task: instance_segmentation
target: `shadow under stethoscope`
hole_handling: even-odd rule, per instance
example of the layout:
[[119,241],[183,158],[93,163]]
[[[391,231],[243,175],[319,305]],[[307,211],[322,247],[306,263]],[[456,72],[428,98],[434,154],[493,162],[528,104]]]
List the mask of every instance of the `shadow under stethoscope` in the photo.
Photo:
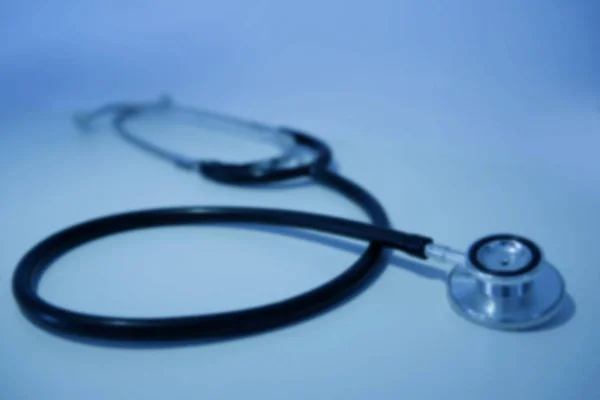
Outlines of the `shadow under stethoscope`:
[[525,332],[537,332],[542,331],[553,330],[562,326],[566,324],[573,319],[576,313],[577,307],[575,301],[571,295],[567,293],[564,299],[560,309],[556,315],[552,319],[545,323],[537,327],[528,330]]
[[[448,274],[445,270],[425,263],[394,255],[390,249],[385,249],[377,265],[363,286],[344,300],[314,315],[287,325],[261,332],[224,338],[191,340],[171,342],[126,342],[84,338],[56,332],[50,332],[59,337],[88,345],[104,347],[135,349],[153,349],[183,347],[223,342],[234,340],[242,340],[265,333],[287,329],[317,317],[335,308],[342,306],[351,301],[369,288],[372,284],[380,276],[387,266],[395,266],[427,279],[444,283],[446,282]],[[323,234],[297,230],[292,228],[285,228],[247,224],[219,224],[219,226],[227,226],[233,228],[264,232],[312,242],[324,245],[360,255],[365,251],[366,246]],[[511,331],[516,333],[523,332],[535,332],[551,330],[561,327],[574,318],[576,311],[576,304],[571,295],[567,294],[560,310],[556,316],[541,326],[529,330]]]

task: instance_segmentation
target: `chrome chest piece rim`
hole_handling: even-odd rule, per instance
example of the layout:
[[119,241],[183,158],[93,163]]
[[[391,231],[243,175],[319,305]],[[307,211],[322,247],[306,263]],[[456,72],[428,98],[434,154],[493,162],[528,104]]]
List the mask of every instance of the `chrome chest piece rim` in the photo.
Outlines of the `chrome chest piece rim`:
[[516,235],[501,234],[486,237],[476,242],[469,248],[464,265],[457,265],[449,274],[447,282],[449,300],[453,308],[458,314],[472,322],[494,329],[512,330],[529,329],[540,326],[553,318],[560,309],[565,296],[565,286],[563,278],[557,270],[545,260],[539,247],[530,240]]

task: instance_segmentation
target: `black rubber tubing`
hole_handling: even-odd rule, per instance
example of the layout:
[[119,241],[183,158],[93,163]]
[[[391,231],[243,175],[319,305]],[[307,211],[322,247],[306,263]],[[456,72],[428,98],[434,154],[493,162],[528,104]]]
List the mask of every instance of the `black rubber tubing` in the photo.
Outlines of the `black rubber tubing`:
[[[381,257],[387,246],[397,248],[416,257],[425,258],[424,249],[432,240],[426,237],[388,230],[389,222],[384,209],[376,199],[362,187],[329,170],[332,154],[328,145],[318,139],[294,129],[283,127],[279,132],[293,137],[297,144],[311,149],[317,156],[310,164],[287,168],[269,168],[259,175],[254,174],[255,163],[233,164],[214,162],[199,162],[197,171],[210,180],[231,185],[247,185],[276,182],[297,178],[307,177],[343,195],[363,209],[370,218],[373,226],[344,219],[310,213],[282,210],[236,207],[184,207],[139,211],[105,217],[83,223],[54,234],[31,249],[19,263],[13,277],[13,293],[22,311],[32,322],[45,329],[68,335],[108,340],[131,341],[163,341],[225,338],[260,332],[295,322],[329,308],[358,290],[377,272]],[[371,241],[361,256],[344,272],[325,284],[300,295],[278,302],[248,309],[206,315],[160,318],[127,318],[93,315],[71,311],[46,302],[37,294],[38,284],[43,274],[57,258],[76,247],[105,236],[120,232],[153,227],[192,224],[235,222],[262,224],[310,229]],[[177,163],[178,158],[137,137],[122,127],[124,119],[139,112],[139,107],[124,105],[113,105],[102,108],[93,115],[115,112],[114,126],[122,137],[136,146]]]
[[[252,171],[256,164],[255,162],[242,164],[234,164],[218,162],[201,162],[198,167],[201,174],[207,178],[221,183],[235,185],[242,185],[278,182],[280,181],[313,176],[313,171],[322,171],[327,169],[332,160],[332,152],[327,144],[320,140],[298,130],[286,127],[278,128],[282,135],[290,135],[298,145],[308,148],[316,154],[316,158],[310,163],[293,167],[268,169],[264,174],[260,175],[253,174]],[[132,135],[126,131],[121,130],[131,141]],[[368,214],[369,207],[363,207]],[[342,194],[343,190],[336,189]],[[330,187],[335,190],[335,186]]]
[[[338,175],[326,170],[313,171],[313,178],[318,182],[342,194],[359,205],[366,211],[374,225],[318,214],[284,210],[238,207],[182,207],[130,212],[96,219],[68,228],[49,237],[30,250],[19,262],[13,277],[13,293],[23,313],[35,324],[45,329],[69,335],[108,340],[131,341],[163,341],[225,338],[261,332],[304,319],[328,308],[348,297],[366,283],[376,270],[380,257],[387,246],[401,250],[415,257],[425,258],[425,246],[433,241],[429,238],[387,229],[389,222],[384,210],[377,200],[362,187]],[[94,315],[72,311],[47,303],[37,293],[38,284],[45,270],[61,255],[85,243],[114,233],[152,227],[203,223],[250,223],[302,228],[370,241],[369,245],[356,262],[342,273],[323,285],[291,298],[274,303],[235,311],[204,315],[160,318],[128,318]]]

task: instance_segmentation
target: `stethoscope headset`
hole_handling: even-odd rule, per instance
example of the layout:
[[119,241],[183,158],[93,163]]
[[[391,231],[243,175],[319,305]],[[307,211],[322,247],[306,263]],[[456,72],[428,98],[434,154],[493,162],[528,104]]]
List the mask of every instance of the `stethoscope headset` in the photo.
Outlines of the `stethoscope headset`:
[[[376,274],[383,256],[388,249],[395,249],[415,258],[437,260],[454,266],[447,279],[448,298],[453,309],[463,317],[482,326],[506,330],[531,329],[547,323],[560,311],[565,295],[565,284],[559,272],[545,260],[539,247],[529,239],[514,234],[495,234],[476,240],[465,253],[436,243],[429,237],[391,229],[386,212],[376,198],[362,187],[331,170],[332,152],[326,143],[312,136],[294,129],[272,126],[176,105],[168,98],[164,97],[154,104],[112,104],[92,112],[78,115],[76,122],[84,130],[99,116],[111,114],[113,126],[123,139],[140,148],[171,162],[178,167],[195,171],[210,180],[231,185],[267,184],[301,178],[307,178],[342,195],[359,206],[370,218],[371,224],[314,213],[268,208],[191,206],[137,211],[102,217],[69,227],[50,236],[35,246],[20,261],[13,276],[13,293],[24,315],[41,328],[69,336],[125,341],[164,341],[226,338],[265,331],[307,318],[334,306],[361,288]],[[91,241],[120,232],[149,228],[204,223],[247,223],[307,229],[370,242],[359,258],[343,272],[324,284],[297,296],[273,303],[235,311],[204,315],[158,318],[124,318],[75,312],[52,304],[38,295],[38,284],[48,267],[66,252]],[[199,122],[210,120],[246,127],[280,143],[285,148],[281,155],[263,160],[241,163],[191,159],[166,150],[136,135],[126,127],[126,121],[150,113],[166,113],[175,111],[194,116]]]

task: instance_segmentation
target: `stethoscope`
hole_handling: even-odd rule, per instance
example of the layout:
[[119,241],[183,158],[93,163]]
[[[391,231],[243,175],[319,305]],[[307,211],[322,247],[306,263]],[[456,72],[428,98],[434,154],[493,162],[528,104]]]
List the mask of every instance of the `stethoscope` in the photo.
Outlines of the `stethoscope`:
[[[358,290],[375,275],[388,248],[399,250],[412,257],[433,260],[454,265],[446,282],[449,301],[455,311],[467,320],[486,327],[505,330],[520,330],[538,327],[550,321],[560,310],[565,298],[565,283],[557,269],[545,260],[541,249],[529,239],[514,234],[495,234],[477,240],[464,252],[435,243],[430,237],[391,229],[387,215],[377,199],[359,185],[333,171],[331,167],[332,153],[328,145],[308,134],[289,128],[277,127],[177,105],[165,97],[156,102],[145,104],[113,104],[78,116],[77,124],[86,129],[98,116],[111,115],[114,129],[128,142],[187,170],[196,171],[208,179],[232,185],[266,184],[298,178],[308,178],[344,196],[366,212],[372,224],[319,214],[279,209],[236,207],[211,207],[193,206],[136,211],[102,217],[69,227],[50,236],[35,246],[20,261],[13,275],[13,293],[24,315],[39,327],[70,336],[129,341],[151,341],[223,338],[261,332],[304,319],[330,308]],[[38,282],[52,263],[70,250],[96,239],[121,232],[147,228],[204,223],[253,223],[307,229],[370,242],[363,253],[349,268],[325,284],[297,296],[266,305],[216,314],[160,318],[125,318],[76,312],[52,304],[38,295]],[[157,146],[135,134],[126,126],[128,121],[143,115],[165,115],[169,113],[178,113],[191,117],[194,123],[212,122],[245,129],[276,142],[284,149],[280,156],[238,164],[189,158]]]

